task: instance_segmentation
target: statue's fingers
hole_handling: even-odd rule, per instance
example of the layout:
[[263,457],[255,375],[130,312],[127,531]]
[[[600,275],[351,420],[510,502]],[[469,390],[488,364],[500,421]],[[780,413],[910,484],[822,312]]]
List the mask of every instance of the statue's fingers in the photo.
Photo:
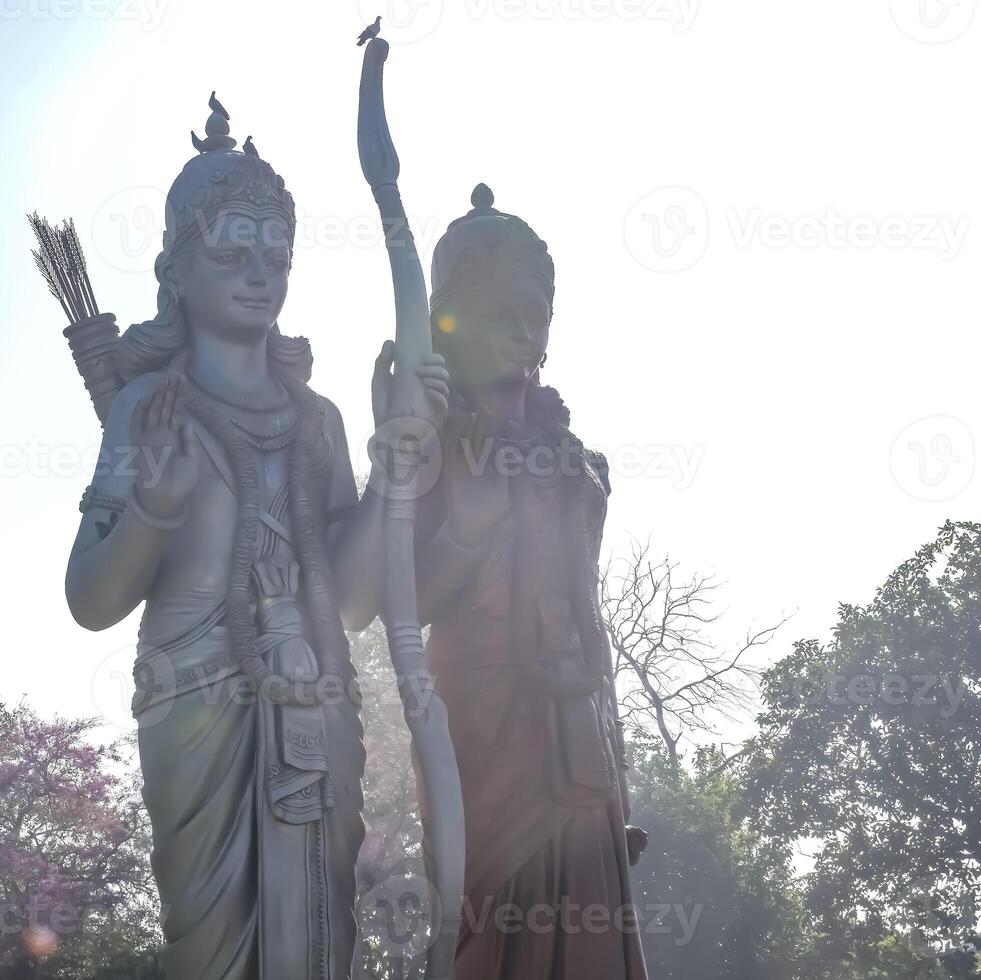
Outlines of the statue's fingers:
[[180,386],[180,377],[169,383],[165,391],[161,408],[161,425],[169,428],[173,427],[173,423],[176,400],[179,394]]
[[395,344],[393,340],[386,340],[383,344],[375,362],[373,381],[390,375],[395,358]]
[[147,410],[145,427],[150,430],[159,427],[162,413],[163,406],[170,384],[169,376],[156,390],[152,396]]
[[445,368],[445,360],[444,356],[435,352],[423,354],[421,364],[426,366],[441,367]]
[[187,407],[188,390],[186,381],[183,377],[179,377],[176,384],[176,390],[171,418],[169,423],[170,427],[179,430],[187,418]]
[[188,458],[196,458],[198,452],[196,435],[193,423],[189,421],[185,421],[180,427],[179,433],[180,439],[180,450],[182,455]]
[[450,379],[449,371],[443,365],[429,364],[422,363],[417,369],[417,376],[424,380],[428,378],[435,378],[448,383]]
[[432,377],[423,379],[423,385],[429,393],[437,393],[443,396],[444,400],[448,398],[449,392],[449,386],[446,380],[440,378]]
[[131,434],[135,436],[145,429],[146,414],[149,402],[149,398],[145,396],[137,401],[134,407],[131,422]]

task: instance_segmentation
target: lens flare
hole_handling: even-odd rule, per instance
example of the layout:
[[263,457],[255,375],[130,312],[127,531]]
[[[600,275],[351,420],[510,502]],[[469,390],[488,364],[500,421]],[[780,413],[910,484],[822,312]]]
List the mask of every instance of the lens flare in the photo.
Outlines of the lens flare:
[[39,958],[50,956],[56,949],[58,944],[58,937],[51,928],[43,926],[34,926],[27,930],[24,937],[24,943],[31,954]]

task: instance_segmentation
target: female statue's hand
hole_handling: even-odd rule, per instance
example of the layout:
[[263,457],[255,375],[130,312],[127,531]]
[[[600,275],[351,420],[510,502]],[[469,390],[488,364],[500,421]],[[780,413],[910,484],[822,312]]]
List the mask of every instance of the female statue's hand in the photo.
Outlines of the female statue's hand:
[[649,841],[648,834],[641,828],[634,826],[626,826],[626,834],[628,854],[628,859],[630,866],[634,866],[638,864],[641,856],[646,849]]
[[[441,427],[447,414],[449,387],[449,373],[445,366],[445,360],[439,353],[426,354],[416,372],[423,386],[426,396],[423,409],[416,414],[435,431]],[[383,345],[375,363],[371,387],[373,416],[376,429],[392,419],[395,409],[392,404],[393,376],[392,370],[396,350],[394,341],[388,339]]]
[[133,416],[133,438],[137,453],[138,473],[134,489],[139,505],[152,515],[164,519],[174,518],[183,511],[198,480],[200,466],[193,427],[183,408],[184,380],[177,376],[168,376],[159,386],[136,405]]
[[471,413],[460,416],[445,434],[443,442],[443,459],[449,532],[453,539],[464,545],[471,546],[481,543],[507,516],[510,501],[507,476],[499,471],[488,441],[486,419],[479,415]]

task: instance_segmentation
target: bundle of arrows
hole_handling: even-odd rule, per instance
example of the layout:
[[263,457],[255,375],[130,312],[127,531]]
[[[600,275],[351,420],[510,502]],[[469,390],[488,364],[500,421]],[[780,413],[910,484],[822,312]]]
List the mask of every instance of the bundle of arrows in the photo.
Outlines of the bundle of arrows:
[[38,242],[39,249],[32,251],[35,261],[52,295],[58,299],[71,324],[99,315],[99,311],[88,276],[85,260],[73,219],[67,219],[60,227],[52,224],[35,212],[27,216]]

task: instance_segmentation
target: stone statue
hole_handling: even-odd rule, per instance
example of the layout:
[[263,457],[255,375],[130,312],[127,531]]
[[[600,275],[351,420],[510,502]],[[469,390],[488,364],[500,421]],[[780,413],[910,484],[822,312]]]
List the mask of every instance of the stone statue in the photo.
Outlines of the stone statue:
[[[540,385],[553,307],[554,271],[546,246],[523,220],[495,209],[490,189],[480,184],[473,192],[473,210],[451,224],[435,250],[432,268],[431,323],[434,349],[444,354],[451,379],[450,412],[443,429],[443,468],[436,487],[420,499],[416,520],[419,617],[431,626],[426,652],[438,691],[446,703],[462,782],[467,838],[465,913],[453,977],[457,980],[642,980],[647,976],[631,902],[629,867],[647,843],[642,831],[625,827],[629,809],[610,651],[598,608],[598,557],[609,485],[603,456],[586,450],[569,429],[569,414],[555,389]],[[606,926],[583,928],[582,914],[590,906],[607,910]],[[505,929],[497,913],[507,905]]]
[[[204,140],[192,135],[198,154],[186,164],[168,193],[163,249],[157,259],[158,309],[154,319],[130,327],[115,344],[115,371],[125,384],[108,405],[100,465],[81,505],[83,515],[67,571],[66,592],[73,615],[82,626],[97,631],[117,623],[145,600],[137,654],[135,707],[146,805],[153,825],[153,867],[162,903],[166,974],[172,980],[337,980],[350,977],[356,933],[354,864],[363,834],[361,782],[364,759],[356,677],[342,623],[360,629],[381,606],[383,499],[369,491],[359,502],[340,413],[307,386],[313,359],[308,341],[281,334],[277,321],[287,293],[295,226],[294,200],[249,138],[240,153],[229,133],[228,114],[213,96]],[[428,354],[416,366],[425,394],[419,411],[436,427],[445,415],[448,376],[439,355]],[[379,358],[371,388],[377,425],[388,422],[393,348],[389,341]]]

